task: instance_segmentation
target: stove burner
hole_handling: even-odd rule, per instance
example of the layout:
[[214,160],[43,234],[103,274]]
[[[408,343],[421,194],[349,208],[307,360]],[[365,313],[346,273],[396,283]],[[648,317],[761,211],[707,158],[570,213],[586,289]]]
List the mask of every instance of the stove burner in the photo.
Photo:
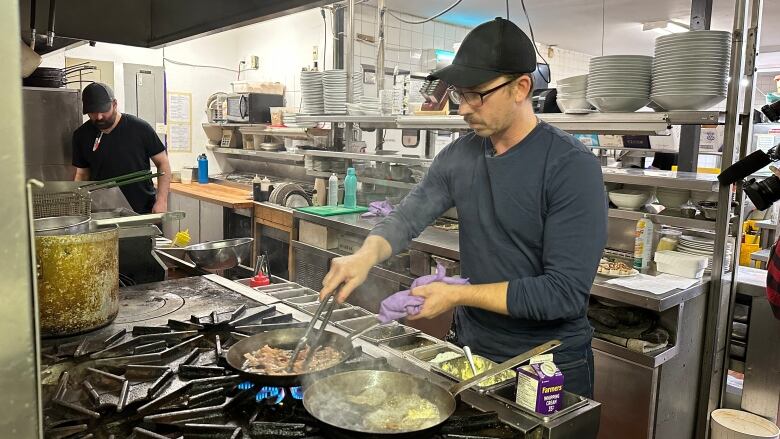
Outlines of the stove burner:
[[172,293],[165,293],[158,296],[154,296],[151,298],[145,298],[137,297],[122,301],[122,310],[115,321],[115,323],[134,323],[168,315],[178,310],[184,306],[185,300],[179,295]]
[[[158,326],[136,326],[109,336],[84,337],[75,341],[45,348],[43,354],[46,365],[43,375],[44,421],[45,437],[63,439],[155,438],[159,439],[184,438],[293,438],[326,439],[337,437],[354,438],[352,434],[331,430],[308,414],[302,404],[303,392],[300,387],[285,388],[261,386],[241,378],[225,365],[223,355],[230,345],[252,334],[277,328],[302,326],[306,323],[294,321],[291,315],[279,313],[274,306],[249,307],[242,305],[235,308],[217,310],[185,320],[169,319],[167,324]],[[464,405],[467,414],[453,417],[438,431],[424,435],[425,439],[466,438],[517,438],[517,432],[501,424],[495,414],[484,414]],[[392,370],[386,359],[366,356],[359,347],[347,361],[333,368],[332,373],[363,369]]]

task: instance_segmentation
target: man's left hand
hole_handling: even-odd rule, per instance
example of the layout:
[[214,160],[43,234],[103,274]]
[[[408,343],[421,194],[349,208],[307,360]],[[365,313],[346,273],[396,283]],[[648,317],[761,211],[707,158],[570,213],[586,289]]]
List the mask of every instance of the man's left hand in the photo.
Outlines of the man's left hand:
[[157,201],[153,206],[152,211],[152,213],[164,213],[168,211],[168,207],[166,202]]
[[409,320],[415,320],[423,318],[434,318],[456,306],[456,287],[442,282],[435,282],[430,284],[417,287],[410,292],[412,296],[424,297],[425,301],[420,311],[417,315],[408,317]]

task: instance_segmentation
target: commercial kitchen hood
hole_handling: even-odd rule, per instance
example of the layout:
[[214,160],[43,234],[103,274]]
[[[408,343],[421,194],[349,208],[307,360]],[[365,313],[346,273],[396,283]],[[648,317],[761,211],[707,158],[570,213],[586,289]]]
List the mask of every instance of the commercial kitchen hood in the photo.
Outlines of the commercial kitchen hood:
[[[32,22],[39,36],[36,40],[35,49],[39,54],[51,52],[79,41],[94,41],[151,48],[158,47],[278,17],[332,3],[334,0],[125,0],[107,2],[102,0],[19,0],[21,37],[26,43],[30,41]],[[52,26],[55,37],[53,46],[47,46],[45,36]],[[31,18],[31,6],[35,9],[35,18]],[[50,15],[50,5],[54,5],[54,15]]]

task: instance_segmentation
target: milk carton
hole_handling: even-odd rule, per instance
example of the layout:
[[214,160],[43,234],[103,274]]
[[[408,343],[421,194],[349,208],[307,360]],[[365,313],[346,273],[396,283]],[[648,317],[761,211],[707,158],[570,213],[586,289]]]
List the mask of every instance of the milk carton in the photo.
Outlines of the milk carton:
[[532,359],[531,364],[517,368],[517,384],[516,403],[529,410],[545,415],[554,413],[561,409],[563,393],[564,376],[553,362],[551,356],[540,361]]

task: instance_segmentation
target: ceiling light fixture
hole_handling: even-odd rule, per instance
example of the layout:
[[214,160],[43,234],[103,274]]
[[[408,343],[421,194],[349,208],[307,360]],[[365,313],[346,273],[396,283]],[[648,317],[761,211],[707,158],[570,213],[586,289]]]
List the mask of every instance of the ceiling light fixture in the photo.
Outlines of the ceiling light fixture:
[[675,21],[669,20],[665,20],[661,21],[658,21],[643,23],[643,31],[655,31],[664,34],[668,34],[686,32],[690,30],[689,26]]

